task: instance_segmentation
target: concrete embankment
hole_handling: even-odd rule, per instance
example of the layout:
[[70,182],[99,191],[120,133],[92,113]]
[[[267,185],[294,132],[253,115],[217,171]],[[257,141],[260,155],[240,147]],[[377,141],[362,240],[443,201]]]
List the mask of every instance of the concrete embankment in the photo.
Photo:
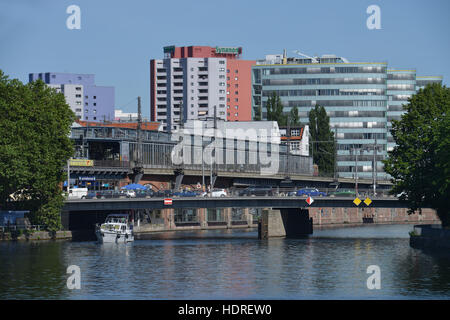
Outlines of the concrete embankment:
[[[421,215],[417,212],[413,214],[409,215],[406,208],[374,208],[366,207],[344,208],[313,208],[308,208],[308,209],[314,228],[322,228],[359,226],[365,224],[409,224],[440,223],[435,211],[431,209],[423,209]],[[209,221],[204,208],[196,211],[197,221],[181,222],[174,221],[174,214],[173,209],[166,209],[162,210],[158,222],[135,224],[135,235],[155,232],[191,230],[223,229],[242,228],[254,228],[258,226],[257,216],[250,214],[248,209],[243,209],[242,214],[239,221],[232,220],[231,209],[222,209],[221,217],[222,221]]]
[[414,248],[420,249],[443,250],[447,252],[450,248],[450,229],[444,229],[441,225],[437,225],[415,225],[414,230],[410,235],[410,246]]
[[72,231],[62,231],[52,232],[46,231],[24,232],[20,232],[14,231],[12,232],[8,232],[0,233],[0,241],[27,241],[50,240],[72,240]]

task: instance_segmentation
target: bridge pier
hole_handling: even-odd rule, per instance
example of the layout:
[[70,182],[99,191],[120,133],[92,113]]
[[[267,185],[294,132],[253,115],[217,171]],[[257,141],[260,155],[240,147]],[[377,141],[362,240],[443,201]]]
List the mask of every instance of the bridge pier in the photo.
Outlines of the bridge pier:
[[258,224],[258,239],[266,239],[276,237],[301,238],[313,233],[312,220],[309,216],[309,213],[307,209],[292,208],[286,209],[279,209],[265,208],[262,212],[261,220]]

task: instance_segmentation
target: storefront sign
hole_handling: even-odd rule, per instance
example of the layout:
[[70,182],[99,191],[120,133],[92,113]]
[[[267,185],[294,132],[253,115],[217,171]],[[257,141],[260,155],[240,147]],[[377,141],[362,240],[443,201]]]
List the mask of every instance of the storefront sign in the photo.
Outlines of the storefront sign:
[[79,180],[82,181],[95,181],[96,179],[96,177],[79,177]]
[[79,166],[90,167],[94,166],[94,160],[80,159],[70,159],[69,164],[71,166]]

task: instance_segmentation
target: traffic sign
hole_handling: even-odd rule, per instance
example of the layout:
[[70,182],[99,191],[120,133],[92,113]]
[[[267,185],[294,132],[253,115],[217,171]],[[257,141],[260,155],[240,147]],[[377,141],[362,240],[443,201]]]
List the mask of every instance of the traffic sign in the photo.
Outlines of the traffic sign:
[[314,199],[313,198],[309,196],[306,200],[306,202],[309,204],[307,205],[311,205],[314,201]]
[[164,199],[164,205],[172,205],[172,199],[171,198],[168,198]]
[[372,202],[372,201],[368,196],[364,201],[364,202],[368,207]]
[[354,199],[353,203],[357,206],[360,206],[358,205],[362,202],[358,197]]

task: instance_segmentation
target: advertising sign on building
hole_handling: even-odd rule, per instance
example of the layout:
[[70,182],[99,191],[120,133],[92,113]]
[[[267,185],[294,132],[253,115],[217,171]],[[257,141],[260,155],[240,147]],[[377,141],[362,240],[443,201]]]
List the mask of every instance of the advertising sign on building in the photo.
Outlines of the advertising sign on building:
[[216,47],[215,49],[217,54],[231,53],[232,54],[241,54],[242,52],[242,48],[240,47]]
[[79,166],[90,167],[94,166],[94,160],[80,159],[70,159],[69,164],[71,166]]

